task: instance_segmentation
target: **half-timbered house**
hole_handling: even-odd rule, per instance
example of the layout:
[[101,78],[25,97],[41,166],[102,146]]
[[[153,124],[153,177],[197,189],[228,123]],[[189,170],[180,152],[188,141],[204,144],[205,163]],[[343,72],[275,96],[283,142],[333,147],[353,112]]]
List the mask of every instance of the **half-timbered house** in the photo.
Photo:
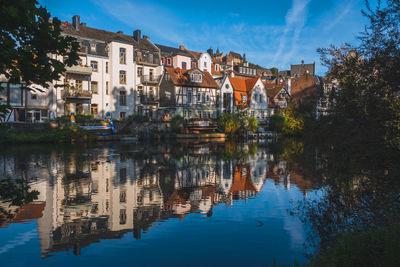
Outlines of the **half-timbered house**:
[[217,91],[219,87],[212,77],[210,73],[198,69],[186,70],[170,68],[167,67],[160,86],[160,106],[165,114],[177,114],[187,119],[217,119]]

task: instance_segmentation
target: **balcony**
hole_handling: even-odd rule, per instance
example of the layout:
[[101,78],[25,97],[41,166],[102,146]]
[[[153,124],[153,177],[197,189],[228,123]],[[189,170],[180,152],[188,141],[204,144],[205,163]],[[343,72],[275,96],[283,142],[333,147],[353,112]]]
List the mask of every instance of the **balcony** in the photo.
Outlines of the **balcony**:
[[144,84],[158,84],[161,78],[161,75],[143,75],[141,78],[141,83]]
[[151,94],[149,95],[141,94],[140,96],[139,94],[140,102],[143,105],[157,105],[158,103],[158,98],[155,96]]
[[85,100],[93,98],[92,97],[92,93],[89,91],[78,89],[72,87],[70,88],[66,88],[63,90],[62,91],[62,98],[65,99],[81,99]]
[[92,67],[76,65],[70,67],[66,66],[66,73],[74,74],[87,75],[91,75],[92,73]]

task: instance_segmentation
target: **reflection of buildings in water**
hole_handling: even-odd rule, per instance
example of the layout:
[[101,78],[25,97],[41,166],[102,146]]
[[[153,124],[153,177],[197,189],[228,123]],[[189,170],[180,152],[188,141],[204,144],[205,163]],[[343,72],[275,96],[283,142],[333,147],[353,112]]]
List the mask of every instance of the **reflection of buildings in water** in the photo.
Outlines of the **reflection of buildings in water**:
[[[264,152],[258,152],[245,164],[237,164],[230,160],[220,160],[215,154],[203,149],[198,153],[187,153],[178,159],[173,160],[166,154],[157,154],[145,159],[133,160],[128,158],[123,153],[114,155],[110,147],[91,151],[84,156],[80,155],[67,156],[63,158],[52,155],[45,165],[39,168],[29,162],[25,172],[41,178],[31,182],[32,187],[40,192],[40,202],[45,204],[42,210],[43,216],[37,220],[41,249],[44,256],[51,252],[62,251],[72,248],[75,254],[80,255],[80,248],[103,239],[120,238],[127,232],[133,232],[134,238],[140,238],[143,231],[147,231],[155,221],[172,217],[183,219],[187,213],[201,213],[211,217],[213,207],[220,203],[231,204],[233,200],[244,199],[255,196],[261,190],[265,180],[268,167],[268,161]],[[14,163],[2,166],[5,171],[13,169]],[[46,162],[46,158],[38,162]]]
[[282,183],[288,191],[290,188],[291,184],[295,184],[303,193],[305,195],[307,195],[309,190],[313,189],[313,185],[310,179],[307,179],[301,170],[291,169],[287,168],[287,161],[272,162],[272,161],[268,163],[269,167],[268,177],[273,179],[277,184]]

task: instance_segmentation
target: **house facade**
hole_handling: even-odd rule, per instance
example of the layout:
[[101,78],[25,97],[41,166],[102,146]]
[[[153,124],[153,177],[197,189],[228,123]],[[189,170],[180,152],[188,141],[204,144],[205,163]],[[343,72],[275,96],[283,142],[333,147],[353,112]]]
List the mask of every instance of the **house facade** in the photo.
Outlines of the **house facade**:
[[265,87],[260,77],[246,79],[234,77],[229,77],[229,80],[233,88],[234,95],[234,99],[235,111],[242,109],[246,110],[248,114],[254,117],[261,123],[265,123],[267,119],[270,115],[268,102],[269,101]]
[[[135,31],[132,35],[127,35],[120,32],[111,32],[89,27],[84,23],[80,23],[80,16],[73,16],[72,23],[66,22],[62,24],[62,35],[75,37],[80,45],[78,54],[79,58],[75,66],[67,67],[60,79],[49,84],[49,88],[42,91],[34,84],[28,91],[23,84],[9,85],[5,77],[0,77],[0,81],[5,88],[10,88],[10,94],[3,90],[5,103],[10,103],[13,108],[6,121],[41,122],[47,119],[52,119],[73,113],[78,114],[92,115],[99,119],[105,118],[107,112],[111,112],[111,117],[117,119],[125,119],[128,115],[139,114],[147,114],[158,108],[158,100],[159,84],[163,70],[160,58],[160,50],[145,36],[141,36],[140,30]],[[62,58],[56,55],[51,55],[56,58],[62,62]]]
[[198,69],[186,70],[170,68],[165,68],[165,72],[160,87],[160,105],[164,110],[165,114],[177,114],[187,119],[217,119],[217,91],[219,87],[210,74],[206,71],[202,71]]

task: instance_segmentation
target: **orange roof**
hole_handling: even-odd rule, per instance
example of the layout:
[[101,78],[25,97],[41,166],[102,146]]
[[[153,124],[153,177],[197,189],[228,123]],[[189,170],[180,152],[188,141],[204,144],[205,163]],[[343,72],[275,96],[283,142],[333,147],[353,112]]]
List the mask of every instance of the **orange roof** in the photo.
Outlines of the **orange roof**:
[[[168,73],[171,78],[172,82],[176,85],[184,86],[199,87],[216,88],[220,87],[218,85],[212,77],[207,71],[202,71],[198,69],[184,70],[178,68],[174,69],[174,68],[165,67],[165,69]],[[203,82],[201,83],[192,83],[190,80],[190,73],[194,71],[194,70],[199,71],[203,74]]]
[[221,70],[219,65],[219,69],[217,72],[215,69],[215,63],[212,63],[212,66],[211,71],[213,75],[218,75],[222,76]]
[[[252,90],[257,82],[260,78],[259,76],[258,76],[254,78],[244,79],[246,78],[229,77],[230,82],[234,90],[235,100],[236,107],[237,106],[241,106],[246,107],[249,105],[252,94]],[[243,96],[247,96],[247,103],[243,103],[242,98]]]
[[[250,167],[251,166],[245,165],[243,166],[236,166],[235,169],[233,183],[230,189],[230,193],[235,193],[248,190],[249,191],[257,191],[251,180]],[[246,170],[246,174],[244,175],[243,176],[242,172],[245,168]]]

